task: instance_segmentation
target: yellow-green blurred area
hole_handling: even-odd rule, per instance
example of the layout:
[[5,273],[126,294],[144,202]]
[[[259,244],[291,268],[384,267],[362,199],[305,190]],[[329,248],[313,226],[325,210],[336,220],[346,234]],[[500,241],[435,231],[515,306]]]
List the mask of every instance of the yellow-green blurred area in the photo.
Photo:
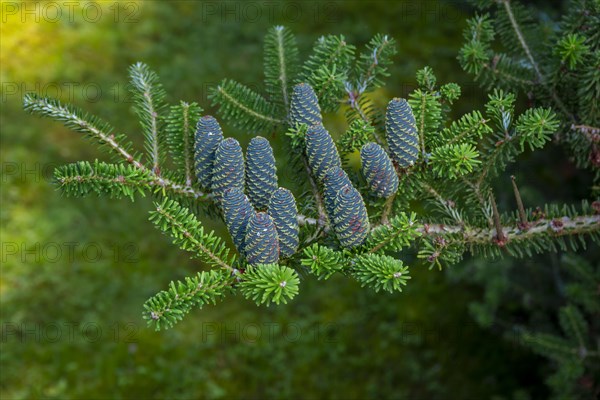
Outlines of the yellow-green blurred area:
[[[455,81],[463,85],[464,96],[455,111],[458,115],[472,108],[484,96],[460,70],[456,58],[466,17],[472,11],[460,2],[409,2],[385,0],[381,1],[269,1],[227,2],[205,1],[131,1],[1,2],[1,149],[2,166],[1,219],[1,314],[0,395],[1,399],[200,398],[513,398],[526,386],[533,395],[544,390],[541,378],[523,373],[540,361],[492,332],[477,327],[468,314],[467,301],[480,294],[477,288],[447,282],[442,273],[415,266],[409,286],[400,295],[377,294],[342,276],[325,282],[303,275],[300,294],[288,305],[261,309],[240,296],[228,298],[225,303],[195,311],[169,331],[153,332],[141,318],[143,302],[172,281],[192,274],[205,267],[175,246],[147,221],[153,199],[115,200],[92,197],[76,199],[62,197],[51,180],[54,166],[106,156],[91,143],[57,123],[29,115],[22,110],[22,95],[31,91],[61,99],[105,119],[142,148],[142,136],[127,90],[127,66],[141,60],[159,73],[172,105],[180,100],[197,101],[209,114],[214,112],[207,98],[208,89],[227,76],[262,91],[262,39],[270,25],[288,25],[296,34],[303,59],[319,36],[327,33],[342,34],[360,49],[376,33],[388,33],[397,40],[399,50],[386,89],[377,93],[379,105],[414,88],[414,72],[426,65],[432,66],[440,82]],[[246,144],[251,136],[225,125],[225,132]],[[332,133],[339,134],[346,126],[341,116],[330,119]],[[206,219],[206,226],[226,237],[222,222]],[[286,167],[283,151],[277,148],[280,170]]]

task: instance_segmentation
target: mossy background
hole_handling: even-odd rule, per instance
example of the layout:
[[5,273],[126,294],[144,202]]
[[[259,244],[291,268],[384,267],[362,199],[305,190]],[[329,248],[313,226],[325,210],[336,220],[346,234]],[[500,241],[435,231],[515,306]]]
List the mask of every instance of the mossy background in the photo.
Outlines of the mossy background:
[[[67,398],[482,398],[545,397],[546,389],[539,371],[545,361],[503,339],[497,331],[480,329],[470,315],[467,304],[481,297],[481,287],[446,279],[443,273],[416,266],[406,292],[397,295],[377,294],[341,277],[323,283],[304,276],[299,297],[284,307],[259,308],[240,296],[191,314],[172,330],[157,333],[147,328],[141,316],[143,302],[171,281],[191,274],[203,267],[175,247],[147,221],[152,199],[118,201],[92,197],[81,199],[62,198],[51,181],[52,167],[84,159],[106,159],[104,154],[59,124],[33,117],[22,111],[22,95],[29,90],[61,98],[105,119],[141,145],[142,136],[127,94],[127,66],[141,60],[158,72],[173,105],[181,99],[200,103],[209,114],[214,112],[207,99],[208,88],[228,76],[257,89],[262,87],[262,38],[270,26],[283,23],[296,33],[303,59],[320,34],[343,34],[360,49],[376,32],[387,33],[397,39],[399,51],[386,88],[378,93],[380,105],[413,89],[416,70],[431,65],[441,82],[455,81],[463,86],[463,98],[454,110],[458,116],[480,104],[485,95],[460,68],[456,59],[466,18],[473,11],[461,2],[405,2],[385,0],[381,1],[271,2],[130,1],[77,2],[75,6],[54,2],[63,15],[58,18],[47,2],[2,2],[1,54],[2,106],[1,278],[0,282],[2,333],[0,363],[0,397],[4,399]],[[225,132],[246,144],[251,136],[224,125]],[[331,130],[337,134],[345,128],[342,116],[330,118]],[[226,236],[222,222],[208,220],[206,226]],[[280,170],[285,168],[283,149],[276,148]]]

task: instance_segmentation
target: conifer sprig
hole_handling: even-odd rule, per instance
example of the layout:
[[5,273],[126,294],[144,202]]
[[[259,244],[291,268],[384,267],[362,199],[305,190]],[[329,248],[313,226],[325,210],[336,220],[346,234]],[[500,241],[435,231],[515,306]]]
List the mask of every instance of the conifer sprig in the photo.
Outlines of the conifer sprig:
[[192,186],[194,174],[194,153],[195,131],[196,124],[199,119],[203,109],[195,102],[190,103],[182,101],[179,104],[170,108],[170,112],[166,119],[167,124],[165,128],[166,135],[171,157],[177,166],[177,170],[185,176],[185,182],[186,186]]
[[190,312],[193,307],[201,308],[207,304],[214,304],[223,298],[228,291],[234,280],[231,275],[223,271],[212,270],[198,273],[193,277],[186,277],[184,281],[171,282],[168,290],[160,292],[145,302],[144,307],[145,311],[143,316],[147,321],[149,326],[153,325],[157,331],[161,329],[174,327],[173,325],[183,319],[184,316]]
[[391,293],[395,291],[402,292],[402,287],[406,285],[406,281],[411,278],[408,273],[408,267],[404,266],[401,261],[385,255],[371,254],[367,254],[358,257],[352,261],[352,275],[364,286],[370,286],[377,292],[383,290]]
[[113,133],[114,129],[107,123],[97,117],[89,115],[70,105],[64,105],[58,100],[39,96],[35,94],[29,93],[24,96],[24,107],[27,111],[62,122],[65,126],[83,134],[87,137],[97,142],[101,148],[106,148],[120,162],[125,161],[144,173],[148,173],[153,178],[149,184],[156,193],[162,194],[167,192],[174,196],[187,197],[202,201],[208,200],[207,194],[197,190],[191,186],[185,185],[163,176],[159,176],[152,170],[140,162],[137,154],[133,152],[131,143],[125,139],[125,135]]
[[[597,125],[600,120],[598,101],[600,94],[600,74],[597,68],[600,62],[596,29],[587,29],[600,23],[600,8],[596,2],[584,0],[573,2],[565,12],[561,22],[538,18],[518,2],[505,0],[497,2],[482,2],[477,5],[483,13],[469,20],[464,33],[465,41],[458,57],[461,66],[485,87],[496,87],[525,93],[539,105],[550,108],[560,116],[559,127],[554,136],[569,147],[572,157],[578,166],[593,169],[596,180],[600,179],[600,163],[594,163],[594,155],[598,150],[580,135],[573,134],[570,127],[574,125]],[[560,30],[539,28],[545,26],[560,26]]]
[[343,35],[327,35],[319,38],[313,47],[313,51],[304,64],[302,73],[300,76],[300,81],[305,82],[318,89],[316,95],[324,112],[329,112],[337,110],[342,102],[346,93],[344,87],[344,83],[350,79],[349,75],[352,67],[352,62],[354,58],[355,47],[347,42]]
[[213,90],[211,90],[210,97],[213,106],[219,106],[219,112],[224,118],[233,123],[241,129],[253,132],[273,129],[275,126],[284,124],[285,120],[279,116],[283,113],[273,104],[270,103],[262,96],[251,89],[237,82],[231,80],[225,79]]
[[289,108],[291,89],[299,68],[299,56],[295,38],[288,28],[281,26],[275,26],[270,29],[265,37],[264,46],[264,66],[266,89],[272,100],[279,104],[286,112]]
[[130,79],[133,97],[135,105],[135,110],[139,118],[145,138],[145,145],[151,165],[151,170],[160,176],[160,165],[164,159],[165,155],[164,144],[166,140],[163,130],[161,119],[161,115],[166,105],[164,101],[166,94],[162,86],[159,81],[158,75],[146,65],[142,63],[137,63],[130,67]]
[[200,221],[187,208],[182,206],[175,201],[165,198],[162,203],[155,203],[156,210],[151,212],[150,220],[154,223],[156,227],[172,237],[174,243],[178,245],[181,249],[194,252],[196,256],[206,263],[229,271],[232,273],[235,271],[234,264],[236,260],[235,255],[230,254],[230,250],[224,242],[212,232],[206,233]]
[[83,134],[88,138],[97,142],[101,148],[107,148],[111,154],[117,155],[116,160],[120,161],[124,160],[132,164],[138,168],[144,168],[132,151],[132,145],[130,141],[127,141],[123,134],[113,134],[114,128],[108,123],[95,116],[90,115],[71,105],[64,105],[58,100],[46,97],[43,97],[33,93],[27,93],[24,97],[24,109],[32,114],[34,113],[63,123],[66,127]]
[[70,196],[83,197],[93,192],[97,194],[107,194],[112,198],[128,197],[133,201],[136,194],[144,196],[145,192],[149,190],[154,182],[153,176],[147,171],[138,169],[131,165],[119,164],[108,164],[97,160],[92,164],[85,161],[69,164],[59,167],[54,172],[54,178],[63,192]]
[[254,301],[257,305],[264,304],[269,305],[273,303],[278,305],[282,303],[285,304],[299,293],[299,279],[297,273],[289,267],[277,264],[260,264],[248,267],[243,275],[242,281],[240,285],[240,290],[245,297]]

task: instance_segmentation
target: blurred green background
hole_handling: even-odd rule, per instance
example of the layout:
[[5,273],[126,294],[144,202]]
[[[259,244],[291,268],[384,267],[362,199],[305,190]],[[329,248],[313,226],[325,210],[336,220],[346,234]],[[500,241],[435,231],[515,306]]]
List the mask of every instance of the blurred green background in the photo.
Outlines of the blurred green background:
[[[393,35],[400,48],[386,90],[379,93],[382,102],[394,96],[404,96],[413,88],[415,70],[430,64],[441,82],[454,81],[462,85],[464,96],[454,111],[458,116],[478,105],[485,96],[459,68],[456,57],[469,8],[460,2],[405,2],[383,1],[219,2],[183,1],[26,2],[2,1],[1,54],[2,107],[1,276],[0,282],[2,333],[0,360],[0,397],[4,399],[127,398],[493,398],[545,397],[543,378],[536,372],[544,360],[505,340],[497,331],[481,329],[471,318],[467,304],[481,297],[481,287],[446,278],[442,272],[413,268],[413,278],[404,293],[397,295],[376,294],[347,279],[337,278],[324,283],[305,276],[299,297],[285,307],[258,308],[238,295],[217,306],[194,312],[172,330],[158,333],[148,329],[141,317],[143,301],[169,284],[202,268],[147,222],[152,199],[136,201],[62,197],[51,182],[53,167],[66,163],[105,157],[96,148],[59,124],[28,115],[22,111],[22,94],[33,91],[72,103],[107,120],[140,143],[142,136],[127,93],[127,66],[143,60],[159,73],[172,105],[181,100],[199,102],[208,113],[214,112],[207,100],[208,89],[226,76],[260,89],[262,80],[262,38],[270,26],[283,23],[296,33],[303,58],[320,35],[330,33],[343,34],[360,48],[377,32]],[[249,136],[225,125],[226,133],[247,143]],[[207,226],[225,235],[222,223],[207,220]]]

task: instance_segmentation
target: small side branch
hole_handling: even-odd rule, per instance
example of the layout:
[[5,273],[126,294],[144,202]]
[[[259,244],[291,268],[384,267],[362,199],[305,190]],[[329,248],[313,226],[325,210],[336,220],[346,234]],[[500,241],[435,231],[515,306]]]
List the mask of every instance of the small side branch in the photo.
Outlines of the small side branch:
[[553,89],[548,86],[541,72],[537,63],[534,58],[517,21],[514,15],[510,4],[510,0],[501,0],[508,17],[519,42],[534,70],[540,85],[547,89],[558,108],[573,121],[575,121],[574,116],[569,111]]
[[490,201],[492,205],[493,215],[493,220],[495,228],[496,234],[496,238],[495,236],[496,241],[499,246],[504,246],[506,243],[506,238],[504,234],[496,201],[494,195],[490,193]]
[[189,128],[190,130],[189,111],[190,105],[186,102],[182,102],[183,118],[183,131],[184,153],[184,162],[186,185],[190,187],[192,183],[193,169],[193,157],[192,144],[190,143],[190,139]]
[[322,197],[319,190],[318,186],[313,177],[305,155],[302,153],[302,160],[306,170],[307,174],[311,187],[317,208],[317,212],[319,217],[317,221],[318,225],[322,227],[326,225],[327,218],[326,216],[325,209]]
[[393,206],[394,200],[396,196],[395,192],[394,194],[387,198],[382,212],[381,220],[381,224],[385,225],[389,224],[389,216],[391,213]]
[[522,229],[526,229],[528,228],[528,224],[524,207],[516,182],[515,176],[511,176],[511,180],[515,197],[517,204],[519,219]]
[[171,225],[174,229],[173,230],[177,229],[177,232],[192,244],[197,252],[203,253],[217,265],[222,268],[229,271],[233,274],[235,274],[236,270],[215,254],[206,246],[201,242],[195,238],[191,232],[187,230],[185,226],[166,210],[158,206],[156,212],[164,217]]
[[289,105],[286,70],[285,52],[284,47],[283,29],[277,29],[277,50],[279,62],[280,70],[280,74],[279,79],[281,83],[282,93],[284,104],[286,111],[290,110],[289,109]]
[[419,125],[419,140],[421,149],[421,153],[424,160],[425,158],[426,153],[425,144],[424,130],[425,122],[425,113],[424,111],[426,107],[425,106],[425,96],[421,96],[421,110],[424,110],[421,113]]

